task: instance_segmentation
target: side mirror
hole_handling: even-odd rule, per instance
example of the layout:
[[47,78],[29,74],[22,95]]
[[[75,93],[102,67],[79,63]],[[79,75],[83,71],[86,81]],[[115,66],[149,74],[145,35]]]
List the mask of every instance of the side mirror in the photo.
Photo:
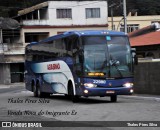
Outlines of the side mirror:
[[136,48],[132,48],[131,50],[133,61],[134,64],[137,65],[138,65],[138,58],[136,54]]

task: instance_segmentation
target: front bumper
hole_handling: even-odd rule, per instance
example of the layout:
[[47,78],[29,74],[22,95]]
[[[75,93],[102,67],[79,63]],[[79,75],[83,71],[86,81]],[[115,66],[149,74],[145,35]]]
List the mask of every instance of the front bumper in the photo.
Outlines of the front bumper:
[[[124,87],[114,88],[90,88],[84,87],[83,91],[82,89],[81,92],[77,95],[84,96],[103,96],[118,95],[131,95],[133,92],[133,87],[128,88]],[[88,93],[85,93],[87,89]]]

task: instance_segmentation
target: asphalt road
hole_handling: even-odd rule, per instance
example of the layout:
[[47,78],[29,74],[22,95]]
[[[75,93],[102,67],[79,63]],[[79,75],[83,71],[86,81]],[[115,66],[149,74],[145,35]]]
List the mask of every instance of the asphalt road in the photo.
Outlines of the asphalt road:
[[[128,129],[126,130],[138,129],[159,130],[160,128],[154,127],[126,127],[128,128],[120,127],[97,127],[98,122],[93,122],[89,123],[88,121],[125,121],[129,122],[136,121],[140,122],[145,121],[160,121],[160,96],[144,96],[139,95],[127,96],[119,96],[117,102],[115,103],[110,102],[110,97],[105,97],[101,98],[99,97],[85,98],[81,98],[78,103],[73,103],[68,99],[67,99],[62,95],[53,95],[48,98],[43,99],[33,97],[33,93],[28,91],[22,86],[16,86],[9,88],[0,88],[0,121],[84,121],[79,124],[79,126],[83,125],[83,123],[87,122],[92,127],[79,127],[76,129],[92,129],[117,130],[121,130]],[[62,126],[57,128],[46,128],[49,129],[64,129]],[[65,129],[75,129],[66,127],[65,127]],[[71,126],[73,122],[68,122]],[[3,128],[6,130],[11,128]],[[37,129],[35,128],[27,128],[30,129]],[[12,128],[13,129],[19,129],[17,128]]]

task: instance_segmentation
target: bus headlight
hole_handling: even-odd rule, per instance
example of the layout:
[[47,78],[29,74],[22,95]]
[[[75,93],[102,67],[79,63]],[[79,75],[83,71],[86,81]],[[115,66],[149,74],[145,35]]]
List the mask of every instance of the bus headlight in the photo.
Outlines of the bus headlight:
[[92,83],[85,83],[84,86],[89,88],[93,88],[98,86],[97,85]]
[[133,87],[133,83],[127,83],[123,84],[123,86],[128,88]]
[[135,91],[132,89],[131,88],[130,93],[133,93]]

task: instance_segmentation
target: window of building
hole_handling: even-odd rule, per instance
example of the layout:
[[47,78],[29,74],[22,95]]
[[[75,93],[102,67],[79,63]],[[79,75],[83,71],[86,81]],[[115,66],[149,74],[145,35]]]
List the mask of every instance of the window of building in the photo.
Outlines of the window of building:
[[43,8],[39,10],[40,19],[48,19],[48,8]]
[[[132,32],[139,29],[139,24],[128,24],[127,26],[127,30],[128,34],[130,32]],[[120,30],[120,31],[124,32],[124,25],[121,25]]]
[[56,10],[57,16],[57,18],[72,18],[72,13],[71,9],[58,9]]
[[38,19],[38,10],[36,10],[32,12],[33,16],[33,19],[36,20]]
[[3,36],[2,34],[3,38],[1,39],[3,39],[3,43],[21,43],[22,41],[20,39],[20,29],[3,29],[2,32]]
[[49,32],[34,32],[30,33],[26,33],[24,34],[25,36],[25,43],[36,42],[37,42],[48,37],[49,36]]
[[57,34],[62,34],[66,31],[58,31]]
[[100,18],[100,8],[86,8],[86,18]]
[[10,71],[11,79],[11,83],[22,82],[24,82],[24,64],[22,63],[11,63],[10,66]]
[[33,11],[24,15],[22,15],[21,20],[39,20],[37,19],[41,20],[45,20],[48,19],[48,7],[46,7],[36,10]]
[[32,18],[32,11],[30,14],[29,12],[26,16],[27,20],[31,20]]

